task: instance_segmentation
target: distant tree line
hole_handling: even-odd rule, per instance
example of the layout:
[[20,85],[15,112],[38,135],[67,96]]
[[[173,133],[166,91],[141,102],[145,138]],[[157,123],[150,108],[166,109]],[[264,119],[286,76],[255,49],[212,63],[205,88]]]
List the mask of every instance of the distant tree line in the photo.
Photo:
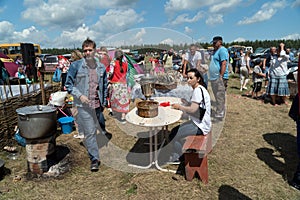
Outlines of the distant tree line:
[[[42,49],[42,53],[45,54],[60,55],[66,54],[70,54],[74,49],[70,48],[65,48],[57,49],[59,48],[54,48],[50,49],[52,48],[48,48],[46,49]],[[76,49],[80,50],[79,48]]]
[[[286,47],[289,48],[294,48],[298,50],[300,47],[300,39],[296,39],[298,40],[262,40],[248,41],[238,42],[224,43],[223,45],[228,48],[229,47],[233,45],[248,46],[252,46],[254,50],[259,47],[266,48],[268,48],[272,46],[278,47],[281,42],[285,43]],[[133,50],[147,48],[159,49],[163,49],[167,50],[171,48],[178,51],[179,50],[186,50],[189,48],[190,44],[184,43],[186,44],[174,44],[173,46],[165,44],[151,45],[143,45],[121,46],[122,49],[129,49]],[[212,44],[210,43],[198,43],[194,43],[201,48],[207,49],[207,48],[212,46]]]
[[254,50],[259,47],[266,48],[272,47],[273,46],[278,47],[281,42],[285,43],[285,46],[288,48],[293,48],[298,50],[300,47],[300,39],[296,39],[298,40],[267,40],[259,41],[261,40],[249,41],[238,42],[226,43],[225,46],[227,47],[231,46],[235,44],[243,46],[252,46]]
[[[266,48],[273,46],[277,47],[281,42],[285,43],[286,47],[289,48],[294,48],[298,50],[300,47],[300,39],[296,39],[298,40],[264,40],[246,41],[238,42],[224,43],[223,45],[228,48],[230,46],[235,45],[248,46],[252,46],[254,50],[259,47]],[[164,44],[154,44],[136,45],[122,46],[119,48],[126,49],[134,50],[143,49],[153,49],[153,51],[170,50],[168,49],[172,48],[177,51],[182,50],[186,50],[189,48],[190,44],[186,43],[184,44],[176,44],[172,45]],[[72,52],[74,49],[68,48],[60,48],[62,49],[55,48],[51,48],[53,49],[47,48],[49,49],[42,49],[42,53],[46,53],[56,55],[68,54]],[[201,43],[197,42],[196,45],[202,48],[208,49],[207,48],[212,46],[212,44],[205,42],[207,43]],[[78,48],[76,49],[80,50],[82,49]]]

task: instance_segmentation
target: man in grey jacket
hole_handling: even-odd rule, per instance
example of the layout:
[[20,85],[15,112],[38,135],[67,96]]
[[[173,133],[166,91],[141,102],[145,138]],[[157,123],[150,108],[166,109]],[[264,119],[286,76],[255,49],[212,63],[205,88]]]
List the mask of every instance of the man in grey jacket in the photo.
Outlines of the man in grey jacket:
[[96,43],[88,38],[83,42],[82,46],[84,57],[81,59],[72,63],[69,69],[65,85],[69,93],[73,95],[74,99],[74,105],[77,106],[78,112],[78,117],[77,115],[78,123],[81,125],[84,132],[84,140],[91,162],[91,171],[99,171],[100,161],[99,149],[97,141],[97,133],[98,121],[99,123],[103,134],[106,134],[105,125],[105,120],[103,114],[104,107],[107,106],[107,77],[105,67],[99,60],[95,58],[96,48]]

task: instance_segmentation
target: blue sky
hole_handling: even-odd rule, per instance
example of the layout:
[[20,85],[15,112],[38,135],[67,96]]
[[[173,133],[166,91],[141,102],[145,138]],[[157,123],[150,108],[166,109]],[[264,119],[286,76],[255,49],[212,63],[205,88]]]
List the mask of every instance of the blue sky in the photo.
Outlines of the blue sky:
[[222,35],[225,42],[249,40],[300,39],[300,28],[299,24],[300,14],[300,0],[259,0],[230,0],[226,1],[220,0],[88,0],[74,0],[70,1],[56,0],[0,0],[0,43],[26,42],[39,43],[42,48],[67,48],[80,47],[83,40],[89,37],[96,41],[97,45],[114,46],[137,44],[151,44],[164,43],[171,44],[205,42],[210,42],[213,36]]

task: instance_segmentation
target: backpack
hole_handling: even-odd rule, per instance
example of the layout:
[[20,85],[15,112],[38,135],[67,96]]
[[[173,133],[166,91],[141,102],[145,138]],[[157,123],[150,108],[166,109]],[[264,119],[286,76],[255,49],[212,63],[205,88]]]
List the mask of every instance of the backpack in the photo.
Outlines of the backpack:
[[6,82],[7,82],[7,81],[9,78],[9,74],[5,67],[2,67],[2,73],[1,71],[2,75],[2,78],[1,79]]
[[61,75],[62,71],[58,68],[57,67],[52,78],[52,81],[55,82],[60,82],[61,80]]

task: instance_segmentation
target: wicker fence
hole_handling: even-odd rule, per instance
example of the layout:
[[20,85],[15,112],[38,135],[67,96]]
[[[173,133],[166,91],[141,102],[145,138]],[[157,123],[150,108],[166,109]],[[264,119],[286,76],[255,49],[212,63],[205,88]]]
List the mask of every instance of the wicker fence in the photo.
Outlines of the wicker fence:
[[[0,100],[0,149],[7,145],[12,145],[10,144],[14,142],[12,139],[15,132],[15,130],[14,130],[18,123],[16,109],[27,106],[35,105],[39,105],[43,104],[42,97],[42,89],[40,89],[29,93],[23,94],[20,92],[21,95],[15,96],[12,94],[10,98],[6,98],[5,100]],[[45,102],[48,102],[51,94],[59,90],[60,88],[60,84],[58,83],[52,83],[43,89],[45,96]],[[7,85],[3,87],[5,87],[9,90],[11,86]]]

